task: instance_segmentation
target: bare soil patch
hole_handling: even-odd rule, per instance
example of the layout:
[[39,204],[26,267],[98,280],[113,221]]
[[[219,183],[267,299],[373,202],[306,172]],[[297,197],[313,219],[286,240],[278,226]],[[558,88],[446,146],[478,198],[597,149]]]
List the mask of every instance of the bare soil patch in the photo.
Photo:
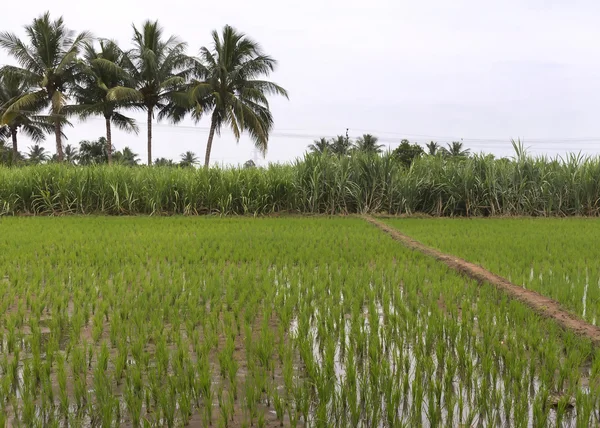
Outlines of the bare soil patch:
[[466,276],[481,282],[487,282],[506,292],[509,296],[526,304],[537,313],[545,317],[552,319],[565,329],[572,331],[581,336],[590,339],[594,345],[600,346],[600,327],[595,326],[581,319],[564,308],[556,301],[531,290],[525,289],[512,283],[506,279],[491,272],[480,266],[454,256],[446,254],[425,245],[400,232],[396,229],[368,215],[363,218],[388,234],[394,239],[400,242],[410,249],[417,250],[442,262],[451,268]]

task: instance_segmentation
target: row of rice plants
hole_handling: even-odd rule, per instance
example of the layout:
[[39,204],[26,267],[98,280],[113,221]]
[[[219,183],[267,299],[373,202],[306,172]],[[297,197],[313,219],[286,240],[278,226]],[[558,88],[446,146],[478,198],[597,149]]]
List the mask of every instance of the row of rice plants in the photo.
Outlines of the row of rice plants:
[[587,425],[600,421],[600,356],[591,344],[532,314],[529,309],[500,295],[493,287],[480,286],[454,274],[435,261],[407,250],[360,219],[254,219],[69,217],[65,218],[4,218],[0,223],[0,407],[0,425],[46,426],[79,425],[181,426],[190,423],[223,426],[394,426],[479,424],[484,425]]
[[357,155],[350,157],[308,155],[292,164],[270,166],[266,168],[195,169],[191,168],[102,166],[86,167],[53,164],[20,168],[0,167],[0,214],[131,214],[238,214],[255,215],[282,212],[311,213],[373,213],[410,214],[420,212],[438,216],[521,215],[548,216],[580,215],[595,216],[600,215],[600,159],[572,156],[562,160],[519,156],[515,161],[478,155],[465,159],[448,159],[440,157],[428,157],[415,161],[408,170],[392,155],[377,156]]
[[600,321],[600,247],[597,243],[600,239],[600,222],[595,219],[518,219],[425,219],[416,221],[409,219],[391,219],[386,221],[403,232],[424,243],[479,264],[519,285],[531,289],[556,300],[564,306],[589,322],[597,325]]

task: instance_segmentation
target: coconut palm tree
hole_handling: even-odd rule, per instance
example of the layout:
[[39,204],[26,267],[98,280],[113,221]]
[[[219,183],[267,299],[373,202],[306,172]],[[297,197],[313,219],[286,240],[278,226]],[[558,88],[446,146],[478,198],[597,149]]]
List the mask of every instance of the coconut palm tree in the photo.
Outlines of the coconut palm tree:
[[354,148],[356,151],[364,153],[377,154],[381,153],[384,146],[378,143],[378,138],[370,134],[364,134],[355,141]]
[[145,21],[140,30],[133,26],[134,33],[133,42],[135,47],[124,56],[123,68],[129,73],[132,80],[133,87],[119,86],[109,89],[109,100],[131,102],[130,106],[147,112],[147,130],[148,164],[152,164],[152,121],[156,111],[158,120],[167,118],[175,122],[183,118],[186,109],[179,109],[174,101],[175,94],[179,94],[194,70],[194,61],[185,54],[186,44],[174,36],[165,39],[163,35],[163,29],[159,26],[158,21]]
[[79,156],[78,149],[69,144],[67,144],[64,149],[64,156],[65,156],[64,160],[69,163],[75,163],[79,158]]
[[199,160],[195,153],[191,152],[192,151],[188,151],[181,155],[181,159],[179,165],[183,167],[190,167],[194,166],[198,164]]
[[52,132],[53,128],[52,122],[48,116],[42,116],[38,114],[43,104],[38,105],[35,111],[20,110],[16,111],[6,111],[12,103],[30,93],[29,86],[20,75],[15,73],[6,72],[0,74],[0,116],[4,118],[6,125],[5,131],[12,141],[12,159],[13,163],[17,161],[19,157],[18,144],[18,134],[19,130],[36,143],[44,141],[46,137],[46,133]]
[[172,159],[169,159],[163,157],[155,159],[154,164],[156,166],[176,166],[176,165]]
[[339,135],[330,142],[331,152],[339,156],[344,156],[349,154],[352,144],[348,137]]
[[441,150],[439,144],[435,142],[432,141],[426,145],[427,150],[427,154],[434,156],[438,154]]
[[69,107],[69,111],[78,115],[82,120],[95,115],[103,116],[105,120],[108,163],[112,164],[112,133],[111,124],[124,131],[138,134],[139,130],[134,119],[126,116],[117,111],[120,107],[124,107],[127,103],[108,98],[110,89],[120,86],[127,86],[130,82],[129,76],[123,67],[129,64],[125,54],[114,41],[100,40],[100,48],[97,52],[92,43],[85,43],[83,51],[83,59],[80,63],[82,69],[77,84],[73,89],[73,95],[78,104]]
[[29,151],[27,155],[28,161],[34,164],[39,164],[44,162],[48,160],[49,156],[46,150],[38,144],[29,147]]
[[130,148],[126,146],[122,150],[115,153],[115,162],[119,163],[123,165],[132,166],[138,165],[139,161],[140,161],[138,153],[133,152]]
[[463,149],[463,143],[454,141],[450,144],[447,144],[447,148],[442,148],[441,151],[445,156],[454,157],[468,157],[470,154],[470,149]]
[[213,44],[211,50],[205,47],[201,48],[199,61],[196,70],[198,80],[192,82],[190,93],[191,99],[194,104],[193,117],[198,120],[204,113],[211,112],[211,124],[207,143],[204,166],[208,168],[214,135],[219,135],[223,125],[229,126],[238,142],[243,131],[248,132],[256,147],[265,153],[267,149],[269,134],[273,125],[273,119],[267,99],[267,95],[280,95],[288,97],[287,92],[280,86],[264,79],[275,69],[276,61],[263,53],[259,44],[242,33],[229,26],[225,26],[220,34],[216,31],[212,32]]
[[320,154],[325,153],[331,150],[331,146],[329,141],[325,138],[324,139],[323,137],[318,140],[314,140],[313,143],[308,146],[308,149],[313,153],[318,153]]
[[48,11],[24,28],[28,37],[28,43],[18,38],[15,34],[4,32],[0,34],[0,45],[7,50],[10,55],[16,59],[20,67],[6,66],[2,69],[8,72],[18,74],[27,84],[36,89],[12,102],[1,120],[6,123],[8,113],[19,111],[32,111],[39,107],[40,103],[50,106],[50,112],[53,120],[56,143],[56,150],[59,161],[63,160],[62,138],[63,112],[69,90],[77,77],[77,63],[76,58],[83,43],[91,37],[88,32],[82,32],[75,36],[74,32],[65,27],[62,17],[52,21]]
[[78,158],[80,165],[89,165],[104,164],[108,162],[108,157],[107,142],[105,137],[101,137],[94,141],[84,140],[79,143]]

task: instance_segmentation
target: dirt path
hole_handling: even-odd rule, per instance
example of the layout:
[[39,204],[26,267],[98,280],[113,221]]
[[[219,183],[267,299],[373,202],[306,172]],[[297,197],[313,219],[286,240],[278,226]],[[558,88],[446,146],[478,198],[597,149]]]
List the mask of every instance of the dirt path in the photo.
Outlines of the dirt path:
[[446,254],[425,245],[403,234],[396,229],[370,216],[363,216],[364,219],[390,235],[396,240],[401,242],[407,247],[421,252],[435,258],[448,266],[464,275],[481,282],[487,282],[506,292],[510,296],[526,304],[539,314],[545,317],[553,319],[561,326],[591,340],[596,346],[600,346],[600,328],[584,321],[565,309],[556,301],[531,290],[525,289],[512,283],[506,279],[492,273],[477,265],[451,255]]

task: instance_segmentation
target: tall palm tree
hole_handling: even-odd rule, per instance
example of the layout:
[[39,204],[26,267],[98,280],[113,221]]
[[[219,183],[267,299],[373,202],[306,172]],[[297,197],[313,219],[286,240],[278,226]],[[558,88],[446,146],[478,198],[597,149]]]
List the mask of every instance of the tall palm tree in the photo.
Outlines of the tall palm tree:
[[47,161],[49,158],[49,156],[45,149],[38,144],[29,147],[29,151],[27,157],[30,163],[37,164]]
[[0,73],[0,116],[2,116],[6,125],[6,132],[10,137],[12,141],[12,159],[13,163],[17,161],[19,157],[18,144],[18,132],[20,130],[32,140],[36,143],[44,142],[47,133],[52,132],[53,128],[52,121],[46,116],[42,116],[37,114],[44,104],[38,105],[36,111],[19,110],[7,111],[8,107],[17,100],[30,93],[29,86],[19,74],[7,72]]
[[384,146],[378,143],[378,138],[370,134],[364,134],[356,140],[354,145],[354,149],[360,152],[373,154],[377,154],[381,153]]
[[330,145],[332,153],[340,156],[344,156],[348,154],[351,148],[352,144],[350,140],[345,136],[339,135],[333,139]]
[[442,148],[441,151],[445,156],[454,157],[468,157],[470,154],[470,149],[463,149],[463,143],[455,141],[450,144],[447,144],[447,148]]
[[313,153],[319,153],[321,154],[331,150],[331,146],[329,141],[325,138],[324,139],[323,137],[318,140],[314,140],[313,143],[308,146],[308,149]]
[[108,163],[112,164],[112,135],[111,124],[124,131],[138,133],[139,131],[134,119],[117,112],[118,107],[123,107],[127,104],[109,98],[110,89],[120,86],[127,86],[129,82],[129,76],[123,67],[129,63],[124,52],[112,41],[100,40],[100,50],[96,51],[92,43],[85,43],[83,51],[83,59],[80,63],[82,70],[77,83],[72,91],[77,105],[68,107],[73,113],[78,114],[80,118],[85,119],[90,116],[99,115],[104,117],[106,130],[106,147],[108,158]]
[[42,102],[50,106],[50,110],[54,123],[57,156],[59,161],[63,160],[62,138],[63,112],[69,90],[76,78],[77,72],[77,65],[76,58],[83,43],[91,37],[88,32],[82,32],[75,36],[74,32],[65,27],[62,17],[52,21],[48,11],[24,28],[30,43],[21,40],[15,34],[4,32],[0,34],[0,45],[8,51],[19,63],[20,67],[10,66],[5,66],[4,70],[21,76],[31,87],[36,89],[13,102],[8,108],[2,119],[4,123],[7,118],[6,113],[24,110],[30,111],[38,107]]
[[179,165],[183,167],[190,167],[194,166],[198,164],[199,160],[195,153],[190,151],[187,151],[181,155],[181,159]]
[[134,48],[124,56],[123,68],[130,74],[134,87],[118,86],[110,89],[108,93],[110,100],[130,102],[132,107],[147,111],[147,129],[148,165],[152,164],[152,122],[155,112],[158,112],[157,119],[169,118],[175,122],[183,118],[184,109],[180,114],[174,103],[175,94],[179,93],[194,70],[194,61],[185,54],[186,44],[173,35],[165,40],[162,27],[159,26],[158,21],[145,21],[140,30],[133,26],[134,34],[133,40]]
[[211,122],[205,157],[205,167],[209,166],[212,144],[215,133],[219,135],[223,125],[229,126],[238,142],[243,131],[247,131],[254,141],[256,147],[265,153],[267,149],[269,134],[273,125],[273,118],[269,108],[267,95],[280,95],[288,97],[287,91],[276,84],[261,78],[269,76],[276,66],[276,60],[263,53],[259,44],[240,32],[229,26],[225,26],[220,36],[216,30],[212,32],[213,44],[212,49],[201,47],[200,58],[196,71],[198,80],[192,83],[190,92],[191,98],[195,105],[194,116],[198,120],[203,113],[211,112]]
[[432,141],[426,145],[428,155],[434,156],[438,154],[441,150],[439,144],[435,142]]

